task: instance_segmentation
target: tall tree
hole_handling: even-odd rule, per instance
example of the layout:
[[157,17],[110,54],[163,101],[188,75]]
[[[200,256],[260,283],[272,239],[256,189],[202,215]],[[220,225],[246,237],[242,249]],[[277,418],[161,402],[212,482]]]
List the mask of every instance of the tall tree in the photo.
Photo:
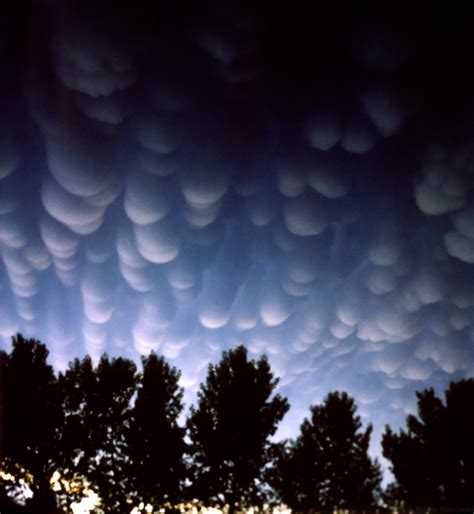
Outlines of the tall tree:
[[184,429],[178,425],[178,418],[183,408],[182,400],[183,390],[179,385],[180,372],[165,362],[164,358],[152,353],[146,357],[142,357],[143,370],[133,412],[129,453],[134,468],[133,487],[139,499],[156,507],[162,507],[168,502],[176,504],[181,496],[181,484],[185,477],[184,458],[185,447],[184,438]]
[[25,339],[22,335],[18,334],[12,338],[13,347],[9,354],[3,353],[1,358],[3,390],[3,453],[2,457],[5,464],[24,470],[33,476],[33,482],[29,485],[34,495],[28,502],[29,506],[35,512],[54,512],[56,507],[55,497],[50,487],[49,481],[55,469],[60,449],[58,445],[59,432],[63,419],[57,379],[47,360],[49,353],[45,345],[34,339]]
[[62,466],[66,474],[77,474],[86,477],[97,489],[106,512],[127,512],[132,509],[130,496],[133,467],[128,454],[132,412],[130,402],[136,391],[137,378],[136,367],[132,361],[122,358],[109,359],[106,354],[100,358],[98,366],[94,368],[90,357],[85,357],[81,362],[78,358],[71,364],[65,374],[59,376],[64,398],[63,406],[66,418],[61,443],[63,458]]
[[271,470],[272,484],[284,502],[295,511],[321,510],[338,508],[351,509],[366,509],[374,507],[381,479],[380,465],[369,458],[368,450],[372,428],[370,424],[363,432],[360,417],[356,415],[356,407],[353,399],[343,392],[334,392],[327,395],[322,405],[315,405],[310,408],[312,418],[304,420],[300,428],[300,434],[295,441],[286,441],[280,444],[277,460],[277,467]]
[[474,504],[474,378],[451,383],[445,393],[445,403],[437,396],[432,388],[417,393],[418,403],[418,416],[410,415],[406,419],[407,429],[395,433],[387,426],[382,439],[383,454],[391,463],[391,469],[397,482],[392,486],[392,498],[408,507],[413,506],[449,506],[468,507]]
[[191,495],[205,502],[215,502],[228,504],[232,513],[236,507],[243,507],[262,503],[261,493],[264,468],[268,461],[270,444],[269,437],[275,433],[277,426],[289,408],[287,400],[279,395],[272,396],[278,381],[273,375],[265,356],[256,362],[247,358],[247,351],[242,345],[237,348],[223,353],[221,361],[216,365],[209,365],[206,382],[199,387],[197,408],[192,408],[187,424],[191,441],[191,453],[193,457],[193,463],[191,471]]
[[[4,408],[6,380],[6,373],[8,362],[8,354],[2,350],[0,352],[0,474],[5,468],[5,452],[4,429]],[[7,499],[8,486],[0,476],[0,502],[5,502]]]

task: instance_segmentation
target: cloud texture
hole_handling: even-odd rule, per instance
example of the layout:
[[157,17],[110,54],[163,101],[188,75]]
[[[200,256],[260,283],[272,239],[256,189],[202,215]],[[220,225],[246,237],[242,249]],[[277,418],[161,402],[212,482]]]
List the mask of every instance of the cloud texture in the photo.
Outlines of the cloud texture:
[[[252,355],[266,353],[292,406],[279,435],[293,435],[308,407],[336,387],[353,393],[365,418],[375,423],[376,436],[387,421],[398,425],[415,407],[414,391],[426,386],[445,387],[449,380],[474,374],[474,139],[472,133],[472,75],[462,57],[465,28],[459,20],[454,41],[439,43],[435,36],[444,19],[434,11],[425,26],[387,12],[364,16],[347,32],[350,16],[321,8],[319,20],[276,12],[270,21],[255,9],[240,7],[219,8],[207,19],[171,8],[153,17],[152,11],[111,13],[107,1],[97,14],[72,4],[43,3],[39,22],[31,28],[26,12],[11,12],[11,29],[2,32],[0,46],[5,65],[0,87],[0,225],[0,332],[5,348],[16,331],[40,338],[50,346],[53,364],[61,370],[74,355],[122,354],[135,359],[154,349],[183,370],[182,382],[191,401],[209,362],[217,360],[222,350],[244,343]],[[287,22],[291,30],[287,47],[279,31]]]

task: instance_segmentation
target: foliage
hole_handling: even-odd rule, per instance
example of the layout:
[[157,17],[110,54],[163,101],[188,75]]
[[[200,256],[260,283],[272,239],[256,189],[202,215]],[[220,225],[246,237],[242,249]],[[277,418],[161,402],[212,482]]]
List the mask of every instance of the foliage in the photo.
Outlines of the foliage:
[[[209,366],[206,380],[200,387],[196,406],[191,408],[186,427],[189,444],[185,444],[185,429],[177,423],[183,410],[183,391],[179,384],[180,372],[154,353],[142,358],[143,371],[138,373],[135,364],[128,359],[103,356],[95,367],[89,357],[74,360],[66,371],[57,378],[48,362],[48,349],[41,342],[16,335],[10,353],[0,351],[0,505],[10,506],[12,501],[23,502],[31,512],[52,513],[76,500],[92,489],[100,495],[104,512],[128,512],[141,502],[169,510],[189,499],[197,499],[204,505],[229,505],[232,511],[280,499],[295,511],[328,510],[335,508],[366,510],[374,508],[380,491],[381,468],[367,456],[372,426],[363,429],[353,399],[343,392],[330,393],[321,405],[311,406],[311,416],[303,421],[298,438],[277,443],[269,441],[289,407],[286,398],[274,394],[278,380],[273,375],[266,357],[250,361],[243,346],[224,353],[219,364]],[[418,393],[418,416],[407,416],[407,429],[394,433],[387,425],[382,442],[384,455],[391,463],[396,480],[384,493],[385,502],[398,509],[450,506],[465,508],[474,504],[474,379],[449,384],[443,401],[430,389]]]
[[259,505],[263,503],[261,483],[264,477],[264,468],[268,461],[270,446],[269,437],[275,433],[277,426],[289,408],[286,398],[276,395],[271,398],[278,381],[272,374],[268,361],[264,356],[257,362],[248,360],[246,348],[241,346],[233,350],[223,353],[221,361],[216,365],[209,365],[206,382],[200,386],[197,408],[192,408],[187,424],[191,441],[191,452],[193,460],[191,471],[191,496],[209,504],[224,503],[229,504],[231,512],[236,507]]
[[367,509],[375,506],[375,501],[381,478],[381,473],[378,463],[371,460],[368,454],[368,450],[372,428],[370,424],[362,433],[360,417],[355,415],[356,409],[354,402],[346,393],[335,392],[329,394],[322,405],[311,406],[311,419],[304,419],[300,429],[300,434],[295,441],[285,441],[278,446],[277,467],[271,470],[272,483],[284,502],[294,510],[327,509],[339,508],[348,509]]
[[95,369],[89,356],[81,360],[77,359],[72,363],[66,373],[60,376],[59,382],[63,391],[65,419],[61,440],[62,458],[62,466],[67,473],[73,471],[86,477],[88,481],[96,486],[106,512],[125,512],[131,509],[129,494],[133,469],[128,453],[128,442],[130,431],[132,411],[130,404],[132,397],[136,390],[137,379],[136,366],[132,361],[121,358],[110,358],[104,355]]
[[55,500],[49,486],[49,480],[54,470],[60,450],[58,443],[59,433],[63,417],[57,380],[52,368],[47,362],[48,351],[45,345],[34,339],[26,339],[18,333],[12,340],[12,351],[8,354],[3,353],[1,358],[3,399],[3,461],[11,465],[18,466],[33,477],[29,486],[34,496],[27,502],[34,510],[48,512],[55,510]]
[[397,481],[392,487],[392,500],[402,502],[407,506],[473,506],[474,499],[474,378],[457,382],[451,382],[449,387],[445,392],[445,403],[437,396],[432,388],[417,393],[418,403],[418,416],[411,415],[406,418],[407,429],[395,433],[387,426],[382,439],[383,454],[391,463],[391,469]]
[[133,487],[140,501],[162,507],[166,502],[177,503],[181,495],[181,485],[185,477],[185,471],[183,457],[185,449],[184,438],[184,429],[178,425],[178,418],[183,408],[182,399],[183,391],[179,384],[180,373],[175,368],[168,365],[163,358],[152,353],[147,357],[142,358],[143,371],[133,412],[129,454],[134,470]]

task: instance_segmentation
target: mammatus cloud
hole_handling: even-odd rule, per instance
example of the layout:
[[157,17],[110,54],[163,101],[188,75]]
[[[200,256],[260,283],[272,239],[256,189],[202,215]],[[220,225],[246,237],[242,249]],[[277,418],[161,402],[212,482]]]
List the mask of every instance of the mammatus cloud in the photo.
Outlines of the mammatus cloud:
[[[47,32],[20,43],[11,35],[10,48],[24,44],[25,58],[10,69],[16,88],[0,80],[1,106],[6,108],[0,131],[0,332],[4,346],[17,330],[48,343],[54,365],[63,370],[71,358],[88,352],[96,359],[105,351],[134,358],[155,349],[182,370],[187,402],[191,402],[208,363],[218,359],[223,349],[244,343],[254,357],[265,352],[292,407],[278,434],[293,436],[310,403],[321,401],[327,391],[344,387],[357,398],[363,417],[374,422],[376,434],[387,421],[397,426],[414,408],[414,390],[430,385],[441,390],[450,380],[474,373],[474,296],[470,284],[474,278],[474,161],[470,103],[439,71],[451,66],[434,45],[430,31],[419,37],[405,18],[374,17],[352,32],[331,28],[330,41],[341,40],[328,54],[318,38],[296,40],[285,50],[268,25],[282,21],[263,20],[256,10],[218,10],[212,24],[186,13],[171,13],[173,31],[123,30],[119,22],[52,5]],[[302,33],[328,35],[325,26],[309,27],[300,20]],[[465,77],[467,64],[460,64],[456,76]]]

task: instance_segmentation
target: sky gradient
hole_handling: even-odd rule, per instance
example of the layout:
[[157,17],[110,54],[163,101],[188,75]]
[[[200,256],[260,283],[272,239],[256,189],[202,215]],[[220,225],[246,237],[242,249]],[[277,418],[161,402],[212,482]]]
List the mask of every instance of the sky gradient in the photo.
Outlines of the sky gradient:
[[0,338],[5,350],[16,331],[48,344],[51,363],[60,371],[75,356],[122,355],[136,360],[153,349],[180,369],[188,407],[210,362],[217,362],[222,351],[244,343],[253,358],[265,353],[280,381],[278,389],[292,404],[277,437],[295,436],[310,404],[321,402],[327,392],[340,388],[355,397],[364,421],[374,423],[373,453],[379,455],[379,438],[385,422],[397,427],[416,406],[415,391],[429,386],[441,392],[451,380],[474,376],[474,156],[472,56],[468,53],[469,27],[462,13],[425,10],[422,3],[390,13],[343,4],[299,12],[209,3],[207,14],[178,3],[155,12],[146,2],[132,9],[109,3],[39,1],[12,6],[0,24],[0,53],[3,65],[0,81]]

